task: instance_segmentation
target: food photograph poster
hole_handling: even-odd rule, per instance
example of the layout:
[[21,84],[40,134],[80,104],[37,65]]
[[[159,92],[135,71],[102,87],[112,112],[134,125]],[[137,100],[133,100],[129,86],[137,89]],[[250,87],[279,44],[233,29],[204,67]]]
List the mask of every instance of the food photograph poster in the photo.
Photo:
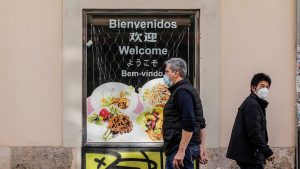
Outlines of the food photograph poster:
[[84,144],[109,145],[127,143],[134,143],[134,145],[139,145],[147,143],[163,143],[162,133],[163,113],[164,106],[168,100],[170,93],[167,88],[162,79],[165,70],[164,62],[169,59],[175,57],[179,57],[185,60],[188,65],[188,78],[193,84],[195,76],[195,16],[190,14],[180,13],[163,13],[163,14],[139,12],[134,13],[128,12],[119,12],[105,13],[94,10],[86,10],[82,12],[84,17],[83,32],[83,58],[84,62],[83,69],[83,123],[84,131],[83,140]]

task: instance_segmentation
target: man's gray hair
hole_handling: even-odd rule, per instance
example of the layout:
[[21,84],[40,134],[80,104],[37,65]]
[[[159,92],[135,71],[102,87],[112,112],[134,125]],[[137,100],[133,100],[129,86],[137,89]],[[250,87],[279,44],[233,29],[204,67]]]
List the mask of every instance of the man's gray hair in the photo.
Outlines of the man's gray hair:
[[185,78],[187,74],[187,65],[185,61],[183,59],[179,58],[172,58],[168,60],[165,63],[165,65],[170,64],[170,68],[174,73],[174,71],[178,71],[180,76],[183,78]]

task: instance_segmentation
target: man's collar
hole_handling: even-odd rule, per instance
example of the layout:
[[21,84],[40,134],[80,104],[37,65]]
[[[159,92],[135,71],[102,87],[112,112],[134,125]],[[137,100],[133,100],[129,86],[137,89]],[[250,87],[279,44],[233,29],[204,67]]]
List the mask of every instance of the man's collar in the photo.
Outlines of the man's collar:
[[260,106],[264,109],[268,106],[269,103],[265,100],[260,98],[254,93],[253,92],[249,95],[252,97],[258,102]]
[[185,78],[181,80],[176,83],[169,88],[168,89],[171,93],[180,85],[186,83],[190,83],[188,79],[186,78]]

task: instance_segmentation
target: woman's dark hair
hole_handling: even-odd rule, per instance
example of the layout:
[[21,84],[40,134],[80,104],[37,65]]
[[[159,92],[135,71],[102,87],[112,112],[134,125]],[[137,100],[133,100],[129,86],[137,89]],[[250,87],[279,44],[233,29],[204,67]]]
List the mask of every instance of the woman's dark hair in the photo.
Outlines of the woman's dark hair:
[[271,79],[267,74],[263,73],[258,73],[254,75],[251,81],[250,91],[251,90],[252,92],[251,87],[253,86],[257,86],[261,81],[265,81],[269,83],[270,86],[271,84]]

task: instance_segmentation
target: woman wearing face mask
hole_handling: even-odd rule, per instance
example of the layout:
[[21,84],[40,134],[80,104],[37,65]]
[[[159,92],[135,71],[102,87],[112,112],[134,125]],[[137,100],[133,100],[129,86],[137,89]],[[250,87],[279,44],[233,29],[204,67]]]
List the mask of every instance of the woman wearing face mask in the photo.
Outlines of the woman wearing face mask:
[[266,121],[266,112],[265,110],[268,104],[269,103],[265,100],[268,96],[269,90],[271,84],[271,80],[269,76],[263,73],[258,73],[252,78],[250,87],[251,93],[244,101],[239,108],[234,124],[231,135],[230,143],[229,144],[226,157],[235,160],[241,169],[263,169],[266,160],[271,161],[274,159],[273,152],[268,145],[268,135]]

